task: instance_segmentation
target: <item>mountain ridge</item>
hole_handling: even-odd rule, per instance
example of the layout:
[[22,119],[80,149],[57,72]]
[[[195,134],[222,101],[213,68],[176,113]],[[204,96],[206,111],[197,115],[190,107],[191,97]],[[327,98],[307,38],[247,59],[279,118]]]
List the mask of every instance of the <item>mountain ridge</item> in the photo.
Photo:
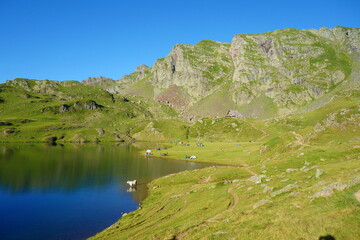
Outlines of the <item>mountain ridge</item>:
[[[158,59],[153,66],[125,76],[112,85],[103,88],[111,93],[130,94],[149,98],[166,103],[177,110],[179,114],[185,118],[192,117],[221,117],[231,108],[235,108],[247,117],[258,118],[262,116],[273,117],[285,115],[296,111],[302,106],[326,94],[349,77],[354,57],[359,55],[360,43],[360,29],[354,28],[336,27],[332,29],[324,28],[317,30],[280,29],[272,32],[253,34],[236,34],[231,43],[225,43],[209,40],[203,40],[194,45],[188,44],[177,44],[173,47],[168,56]],[[250,113],[242,109],[253,101],[258,102],[265,97],[270,104],[276,106],[277,110],[271,114],[258,110]],[[222,110],[212,111],[211,108],[216,108],[215,104],[210,102],[227,102]],[[212,99],[203,111],[197,111],[209,98]],[[174,91],[185,104],[179,104],[176,98],[171,96]],[[229,89],[229,95],[221,97],[223,89]]]

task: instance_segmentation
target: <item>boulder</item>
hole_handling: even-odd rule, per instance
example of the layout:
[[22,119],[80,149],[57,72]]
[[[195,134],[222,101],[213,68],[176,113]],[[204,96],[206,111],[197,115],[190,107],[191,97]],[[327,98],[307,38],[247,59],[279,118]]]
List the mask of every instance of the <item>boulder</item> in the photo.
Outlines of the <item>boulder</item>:
[[250,177],[249,180],[250,181],[254,183],[258,184],[262,182],[262,179],[266,177],[266,175],[257,175]]
[[315,173],[316,178],[320,178],[320,177],[324,172],[324,170],[320,169],[316,169],[316,175]]
[[274,197],[285,192],[288,192],[294,189],[299,187],[299,186],[294,184],[290,184],[288,185],[283,188],[272,193],[271,192],[271,197]]
[[347,185],[339,182],[335,182],[325,187],[319,191],[314,194],[311,198],[316,199],[314,198],[323,197],[327,197],[331,196],[334,192],[334,190],[341,191],[347,188],[349,186]]
[[351,180],[350,180],[348,184],[350,186],[348,187],[360,184],[360,176],[356,176],[358,177],[355,177]]
[[264,200],[264,199],[259,201],[253,205],[253,209],[255,209],[263,205],[268,204],[273,202],[269,200]]

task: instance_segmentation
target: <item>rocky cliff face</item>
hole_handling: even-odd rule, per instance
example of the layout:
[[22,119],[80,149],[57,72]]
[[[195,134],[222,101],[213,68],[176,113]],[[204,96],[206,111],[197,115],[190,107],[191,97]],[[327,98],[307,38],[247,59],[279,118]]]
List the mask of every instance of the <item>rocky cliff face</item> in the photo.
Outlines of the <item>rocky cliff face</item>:
[[99,77],[89,77],[81,82],[87,85],[96,85],[105,86],[110,85],[114,83],[114,80],[110,78],[106,78],[106,77],[101,76]]
[[115,85],[107,88],[109,92],[140,95],[153,98],[168,104],[176,109],[185,116],[193,115],[202,116],[224,116],[229,109],[235,109],[248,117],[267,117],[278,114],[282,115],[295,111],[301,106],[321,97],[344,82],[351,75],[354,56],[360,54],[360,29],[339,27],[333,29],[307,30],[285,29],[267,33],[250,35],[246,34],[235,35],[231,44],[205,40],[195,45],[189,45],[177,44],[166,58],[158,59],[152,68],[143,67],[117,81]]

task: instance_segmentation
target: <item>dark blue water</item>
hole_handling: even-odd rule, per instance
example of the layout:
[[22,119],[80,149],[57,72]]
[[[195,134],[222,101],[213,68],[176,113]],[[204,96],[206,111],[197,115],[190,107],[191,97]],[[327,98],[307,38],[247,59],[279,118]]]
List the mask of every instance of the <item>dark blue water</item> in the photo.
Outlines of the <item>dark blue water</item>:
[[[1,145],[0,150],[0,240],[21,240],[86,239],[109,226],[120,218],[122,213],[135,210],[141,200],[145,199],[147,191],[146,184],[154,179],[171,173],[205,167],[209,165],[181,161],[157,159],[148,159],[143,156],[139,156],[134,153],[134,147],[110,145],[58,146],[34,145]],[[126,180],[137,179],[139,184],[135,192],[128,192]]]

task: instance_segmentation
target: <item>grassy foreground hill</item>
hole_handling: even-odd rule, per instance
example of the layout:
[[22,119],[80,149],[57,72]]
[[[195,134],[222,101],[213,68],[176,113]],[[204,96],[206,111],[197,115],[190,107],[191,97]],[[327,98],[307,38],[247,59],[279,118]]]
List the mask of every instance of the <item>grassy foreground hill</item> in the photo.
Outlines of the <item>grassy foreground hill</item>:
[[314,111],[304,114],[296,114],[283,118],[251,123],[265,133],[255,142],[244,141],[232,142],[203,142],[204,147],[197,147],[193,141],[188,146],[170,144],[168,149],[154,152],[156,157],[165,157],[160,154],[167,152],[170,158],[183,159],[183,155],[197,155],[196,161],[214,162],[233,166],[219,166],[167,176],[154,181],[149,186],[150,191],[148,197],[137,210],[124,216],[116,223],[90,239],[309,239],[319,239],[323,237],[340,240],[360,238],[360,155],[360,117],[359,92],[350,89],[344,94],[333,98],[330,103]]

